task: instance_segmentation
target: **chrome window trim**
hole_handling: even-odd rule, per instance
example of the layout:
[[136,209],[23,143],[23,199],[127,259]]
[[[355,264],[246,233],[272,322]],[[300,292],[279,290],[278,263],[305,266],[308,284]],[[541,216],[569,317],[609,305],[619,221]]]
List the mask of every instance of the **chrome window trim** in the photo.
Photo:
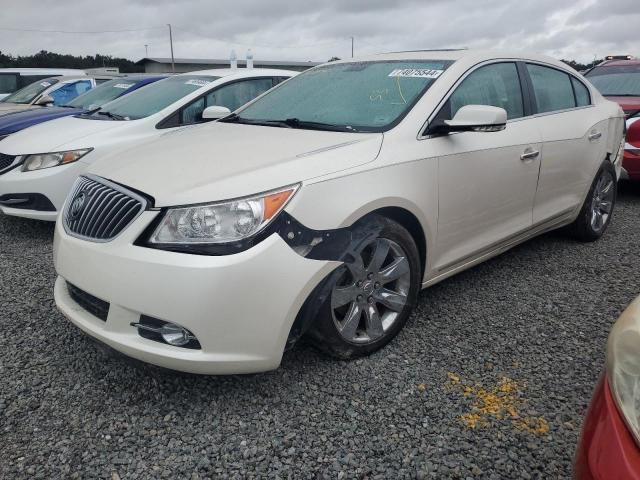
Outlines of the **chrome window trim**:
[[[70,194],[67,199],[63,208],[63,213],[62,224],[66,233],[70,236],[86,241],[96,243],[107,243],[112,241],[119,237],[127,228],[137,220],[144,211],[148,209],[148,201],[143,196],[131,191],[120,185],[104,178],[91,174],[83,174],[76,180]],[[129,223],[125,226],[114,236],[108,239],[101,239],[89,237],[75,233],[69,229],[67,222],[68,211],[77,193],[76,190],[78,184],[83,177],[106,186],[115,190],[122,194],[131,198],[139,202],[140,204],[139,210]]]

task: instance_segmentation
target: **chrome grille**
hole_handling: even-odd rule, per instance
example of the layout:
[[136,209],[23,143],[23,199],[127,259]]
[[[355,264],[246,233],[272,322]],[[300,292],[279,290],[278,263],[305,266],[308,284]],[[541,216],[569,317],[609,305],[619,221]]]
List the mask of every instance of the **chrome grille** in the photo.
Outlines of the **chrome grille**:
[[88,240],[100,242],[105,242],[113,239],[135,220],[146,208],[147,202],[143,197],[103,178],[87,175],[79,177],[67,201],[64,212],[64,225],[67,232],[71,235]]
[[8,155],[0,153],[0,175],[5,170],[12,166],[16,158],[16,156],[10,155]]

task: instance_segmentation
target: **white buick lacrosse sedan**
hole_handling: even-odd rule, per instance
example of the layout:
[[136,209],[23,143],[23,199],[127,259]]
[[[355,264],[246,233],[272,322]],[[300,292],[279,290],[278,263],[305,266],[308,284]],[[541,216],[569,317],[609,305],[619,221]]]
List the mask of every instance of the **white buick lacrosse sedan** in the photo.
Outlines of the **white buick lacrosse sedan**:
[[113,155],[93,164],[74,186],[56,226],[55,259],[58,276],[54,294],[60,310],[83,331],[126,355],[170,369],[209,374],[253,372],[277,368],[287,348],[304,334],[326,352],[343,359],[369,354],[393,339],[404,326],[421,290],[539,234],[565,225],[578,241],[598,240],[611,221],[620,166],[624,118],[620,106],[604,99],[583,77],[562,63],[543,56],[463,50],[395,53],[326,64],[301,73],[215,124],[204,124]]

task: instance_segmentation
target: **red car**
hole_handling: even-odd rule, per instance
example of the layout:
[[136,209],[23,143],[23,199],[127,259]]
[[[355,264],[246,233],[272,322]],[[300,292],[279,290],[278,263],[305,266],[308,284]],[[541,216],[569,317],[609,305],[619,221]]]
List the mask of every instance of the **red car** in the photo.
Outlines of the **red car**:
[[607,357],[606,368],[598,384],[586,415],[581,436],[576,454],[574,475],[577,480],[606,479],[640,479],[640,297],[638,297],[619,318],[611,331],[607,346]]
[[619,103],[625,113],[627,120],[627,134],[623,162],[623,167],[630,180],[640,181],[640,59],[616,59],[605,61],[587,72],[586,76],[589,80],[607,99]]

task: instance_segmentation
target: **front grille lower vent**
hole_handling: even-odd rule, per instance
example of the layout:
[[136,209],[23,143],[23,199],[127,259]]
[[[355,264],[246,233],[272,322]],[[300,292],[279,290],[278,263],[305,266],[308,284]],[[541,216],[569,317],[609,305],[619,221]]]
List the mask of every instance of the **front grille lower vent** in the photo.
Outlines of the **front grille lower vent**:
[[85,310],[99,319],[106,322],[108,315],[110,305],[109,303],[94,296],[67,282],[67,286],[70,297],[81,307]]
[[4,173],[4,170],[8,169],[14,162],[16,158],[16,156],[4,154],[0,153],[0,174]]
[[105,242],[114,238],[136,219],[146,208],[147,202],[143,197],[103,178],[87,175],[78,179],[68,199],[64,212],[64,225],[67,232],[71,235],[92,241]]

